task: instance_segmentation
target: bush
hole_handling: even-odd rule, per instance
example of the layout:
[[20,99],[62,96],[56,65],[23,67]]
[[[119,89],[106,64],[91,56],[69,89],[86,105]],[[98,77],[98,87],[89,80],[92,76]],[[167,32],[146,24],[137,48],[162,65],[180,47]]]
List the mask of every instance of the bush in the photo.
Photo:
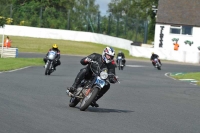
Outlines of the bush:
[[0,17],[0,27],[4,27],[4,26],[6,23],[6,18],[1,16]]

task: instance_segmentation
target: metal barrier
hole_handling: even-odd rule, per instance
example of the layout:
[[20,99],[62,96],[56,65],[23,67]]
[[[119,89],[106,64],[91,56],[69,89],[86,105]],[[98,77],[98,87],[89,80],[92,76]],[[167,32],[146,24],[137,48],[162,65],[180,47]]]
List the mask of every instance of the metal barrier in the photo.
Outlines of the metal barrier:
[[2,50],[1,55],[2,53],[1,57],[4,58],[14,58],[18,57],[18,48],[5,48],[5,46]]

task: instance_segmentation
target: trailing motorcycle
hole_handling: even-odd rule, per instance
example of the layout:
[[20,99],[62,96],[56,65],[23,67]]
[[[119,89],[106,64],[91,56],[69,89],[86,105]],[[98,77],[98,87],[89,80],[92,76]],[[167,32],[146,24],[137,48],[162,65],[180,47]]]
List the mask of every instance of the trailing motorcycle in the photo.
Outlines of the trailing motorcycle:
[[123,64],[122,60],[123,60],[122,56],[118,56],[117,59],[118,64],[117,62],[118,65],[117,65],[119,69],[119,70],[123,70],[124,65]]
[[156,58],[154,59],[155,67],[159,70],[161,70],[161,65],[158,58]]
[[[79,85],[76,91],[77,92],[72,93],[67,90],[67,92],[66,93],[71,97],[69,105],[71,107],[75,107],[80,101],[80,109],[81,111],[85,111],[90,105],[97,95],[102,88],[106,85],[106,81],[108,80],[108,75],[113,75],[116,80],[117,81],[119,82],[117,78],[118,77],[113,74],[109,74],[107,73],[107,69],[100,69],[98,62],[94,61],[91,61],[91,65],[90,65],[91,70],[93,73],[93,74],[92,78],[88,80],[84,79]],[[91,67],[92,66],[93,64],[93,67]]]
[[53,68],[54,64],[54,61],[56,57],[57,53],[58,52],[56,52],[52,50],[50,51],[49,52],[47,56],[47,61],[45,65],[45,75],[50,75],[54,70],[54,66]]

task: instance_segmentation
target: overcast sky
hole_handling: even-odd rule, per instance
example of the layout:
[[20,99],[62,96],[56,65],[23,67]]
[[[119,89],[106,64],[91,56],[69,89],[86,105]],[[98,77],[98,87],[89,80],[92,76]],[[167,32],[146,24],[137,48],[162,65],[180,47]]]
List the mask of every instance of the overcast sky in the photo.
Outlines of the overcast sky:
[[110,1],[112,0],[96,0],[96,4],[99,4],[101,13],[104,14],[105,14],[108,9],[108,3],[112,2]]

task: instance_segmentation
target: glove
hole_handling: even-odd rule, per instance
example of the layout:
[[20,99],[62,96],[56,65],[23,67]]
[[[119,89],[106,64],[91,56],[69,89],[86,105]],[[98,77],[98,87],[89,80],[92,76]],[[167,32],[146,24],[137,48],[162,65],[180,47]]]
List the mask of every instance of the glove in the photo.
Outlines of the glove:
[[87,57],[85,60],[85,62],[87,62],[89,63],[93,60]]
[[112,77],[113,78],[109,78],[110,83],[116,83],[117,82],[116,78]]
[[109,80],[111,84],[112,83],[116,83],[117,81],[116,80],[112,78],[112,79]]

